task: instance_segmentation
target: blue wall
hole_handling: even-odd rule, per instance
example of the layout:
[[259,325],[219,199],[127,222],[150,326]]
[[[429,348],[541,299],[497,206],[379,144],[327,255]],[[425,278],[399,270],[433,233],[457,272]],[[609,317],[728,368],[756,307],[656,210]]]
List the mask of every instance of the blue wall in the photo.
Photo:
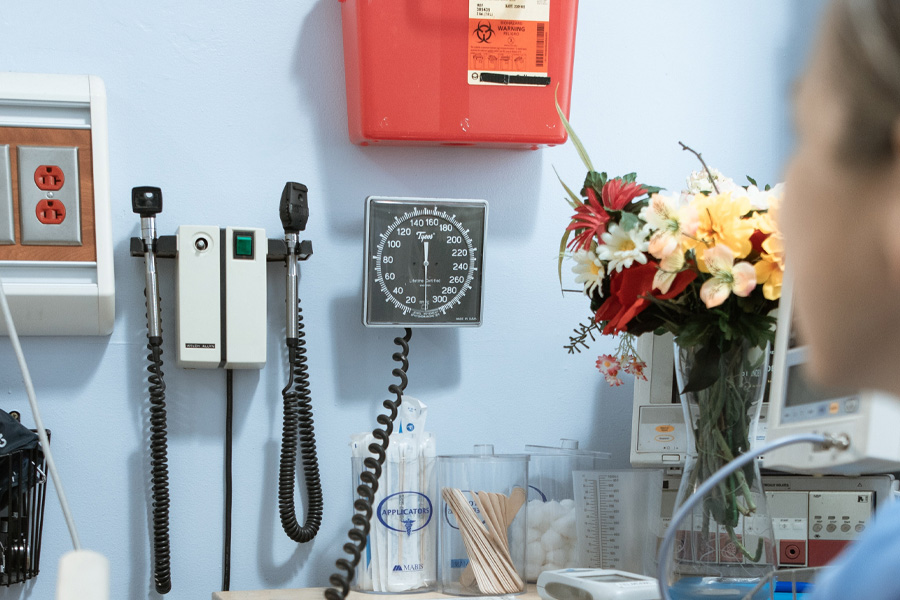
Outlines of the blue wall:
[[[167,202],[159,227],[169,234],[180,224],[259,225],[278,236],[277,200],[285,180],[303,181],[310,190],[311,215],[305,237],[314,241],[316,256],[302,266],[301,294],[306,315],[318,442],[327,506],[322,532],[314,543],[297,547],[280,532],[275,495],[280,429],[280,390],[286,378],[282,355],[282,266],[270,266],[270,363],[262,372],[236,372],[233,590],[323,585],[344,539],[350,513],[349,434],[370,429],[391,379],[392,331],[365,329],[360,323],[364,197],[375,194],[487,198],[491,212],[487,244],[485,325],[479,329],[416,331],[412,341],[409,393],[430,404],[428,428],[438,435],[439,453],[466,453],[474,443],[493,442],[500,452],[521,452],[525,444],[555,445],[561,437],[581,439],[583,448],[613,452],[612,466],[628,466],[631,383],[610,390],[592,366],[596,355],[614,348],[606,339],[582,355],[568,356],[562,347],[572,328],[589,313],[583,297],[559,294],[555,254],[569,212],[552,167],[574,185],[584,174],[571,145],[534,152],[440,148],[359,148],[347,142],[339,4],[337,0],[259,3],[62,1],[44,3],[6,2],[0,10],[0,70],[97,74],[104,79],[108,93],[117,304],[116,329],[110,338],[25,339],[24,346],[83,544],[110,557],[113,598],[152,598],[149,545],[142,263],[128,256],[128,239],[139,231],[128,201],[132,185],[159,185]],[[615,174],[636,170],[646,181],[676,189],[696,163],[676,145],[679,139],[702,151],[710,163],[737,178],[750,173],[765,183],[779,180],[790,143],[787,91],[800,62],[821,1],[692,0],[688,2],[584,0],[580,8],[571,118],[598,167]],[[174,599],[206,598],[221,585],[225,373],[177,370],[170,335],[167,339]],[[30,584],[0,591],[0,598],[52,598],[58,558],[70,544],[52,489],[47,507],[41,575]],[[28,411],[8,341],[0,340],[0,407]],[[174,332],[172,264],[161,266],[167,333]]]

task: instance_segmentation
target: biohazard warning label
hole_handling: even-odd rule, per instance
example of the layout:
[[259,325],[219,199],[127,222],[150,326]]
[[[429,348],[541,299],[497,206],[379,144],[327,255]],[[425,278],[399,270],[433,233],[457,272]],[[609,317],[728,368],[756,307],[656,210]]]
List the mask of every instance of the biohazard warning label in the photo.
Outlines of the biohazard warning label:
[[468,82],[473,85],[547,86],[551,83],[549,75],[549,40],[550,0],[469,0]]

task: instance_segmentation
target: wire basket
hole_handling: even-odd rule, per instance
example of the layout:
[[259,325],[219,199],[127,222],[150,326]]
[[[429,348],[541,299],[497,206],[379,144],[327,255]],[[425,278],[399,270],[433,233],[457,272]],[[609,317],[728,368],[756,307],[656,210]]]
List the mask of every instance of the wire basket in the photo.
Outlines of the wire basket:
[[18,450],[0,457],[0,586],[6,587],[23,582],[36,576],[39,568],[46,489],[46,479],[44,458],[40,448]]

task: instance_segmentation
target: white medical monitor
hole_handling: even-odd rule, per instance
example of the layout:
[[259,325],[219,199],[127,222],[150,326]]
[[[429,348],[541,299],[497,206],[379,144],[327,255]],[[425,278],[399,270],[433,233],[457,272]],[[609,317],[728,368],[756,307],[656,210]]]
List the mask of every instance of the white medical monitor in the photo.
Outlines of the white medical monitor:
[[869,391],[825,389],[811,384],[804,376],[807,348],[798,340],[793,318],[793,289],[789,272],[785,278],[780,304],[768,412],[768,442],[793,434],[813,432],[847,437],[851,443],[849,449],[814,450],[810,444],[790,446],[764,455],[765,468],[802,473],[843,474],[867,474],[900,471],[900,399],[880,392]]

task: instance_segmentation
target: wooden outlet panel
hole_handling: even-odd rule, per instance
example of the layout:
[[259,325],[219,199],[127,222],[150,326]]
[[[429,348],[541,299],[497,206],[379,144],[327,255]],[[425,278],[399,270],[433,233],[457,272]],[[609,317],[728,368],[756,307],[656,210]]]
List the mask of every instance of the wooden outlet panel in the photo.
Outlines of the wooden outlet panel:
[[[0,145],[9,145],[10,173],[12,183],[13,211],[16,245],[0,245],[0,261],[78,261],[91,262],[96,261],[96,253],[93,169],[91,131],[86,129],[35,128],[28,127],[0,127]],[[17,147],[21,146],[45,146],[76,147],[77,152],[80,199],[81,246],[34,245],[21,245],[21,228],[19,190],[23,182],[19,181]]]

